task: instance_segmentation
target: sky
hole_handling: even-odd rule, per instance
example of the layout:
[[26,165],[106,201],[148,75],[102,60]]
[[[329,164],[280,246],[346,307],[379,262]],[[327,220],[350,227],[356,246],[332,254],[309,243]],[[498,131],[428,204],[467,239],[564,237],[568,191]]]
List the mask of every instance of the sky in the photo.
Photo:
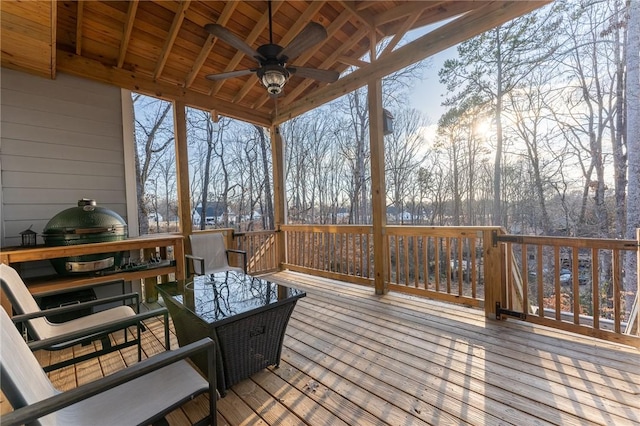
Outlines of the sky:
[[411,100],[412,106],[423,111],[434,124],[446,110],[441,105],[446,93],[446,88],[438,80],[438,72],[442,67],[446,59],[451,59],[456,57],[456,47],[452,47],[431,57],[430,66],[424,71],[423,79],[416,84],[411,94]]
[[[441,104],[446,95],[446,89],[444,85],[439,82],[438,73],[447,59],[452,59],[457,57],[457,46],[453,46],[430,57],[429,65],[424,72],[422,80],[416,83],[410,97],[411,106],[423,112],[427,117],[430,124],[423,130],[424,135],[428,142],[433,142],[437,127],[437,123],[439,119],[446,110]],[[414,31],[410,31],[407,35],[407,41],[413,40],[431,31],[436,27],[449,21],[445,21],[434,25],[425,27]]]

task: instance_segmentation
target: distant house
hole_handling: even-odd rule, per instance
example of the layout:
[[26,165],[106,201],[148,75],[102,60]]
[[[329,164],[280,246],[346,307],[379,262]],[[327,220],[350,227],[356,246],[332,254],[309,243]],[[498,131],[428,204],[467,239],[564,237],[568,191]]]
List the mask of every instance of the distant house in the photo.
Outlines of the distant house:
[[163,216],[160,214],[156,212],[153,212],[148,215],[148,219],[150,223],[163,222],[164,220]]
[[411,213],[405,210],[403,211],[399,209],[394,206],[387,206],[387,220],[392,223],[411,222],[413,217]]
[[[230,218],[232,216],[225,207],[224,203],[215,201],[207,204],[205,217],[205,221],[206,225],[215,225],[216,223],[220,223],[224,221],[224,215],[226,211]],[[192,221],[193,225],[199,226],[201,222],[201,218],[202,206],[198,205],[192,212]]]

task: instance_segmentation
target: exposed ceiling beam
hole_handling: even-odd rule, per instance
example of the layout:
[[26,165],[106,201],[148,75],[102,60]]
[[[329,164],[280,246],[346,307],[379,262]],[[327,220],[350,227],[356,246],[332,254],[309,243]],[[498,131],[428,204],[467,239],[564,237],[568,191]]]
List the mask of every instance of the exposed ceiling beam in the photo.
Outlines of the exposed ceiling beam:
[[357,9],[354,1],[346,1],[344,0],[339,2],[343,7],[362,23],[367,26],[371,30],[375,30],[374,19],[371,13],[367,12],[363,12]]
[[206,110],[216,110],[221,115],[268,127],[272,124],[269,114],[242,107],[227,101],[216,100],[211,96],[175,85],[154,81],[152,78],[118,68],[107,66],[97,61],[78,56],[58,49],[58,70],[66,73],[112,85],[163,99],[179,101],[196,108]]
[[408,2],[400,6],[395,7],[384,13],[378,14],[374,17],[374,25],[379,26],[406,17],[416,17],[421,15],[426,9],[437,9],[443,5],[444,1],[434,2],[430,1],[426,2],[422,1],[418,1],[414,2]]
[[333,100],[367,84],[371,81],[383,77],[424,59],[434,54],[471,38],[544,5],[552,0],[496,2],[481,7],[466,14],[440,27],[391,53],[365,68],[361,68],[333,83],[320,89],[313,94],[283,107],[273,121],[277,125],[311,109]]
[[[214,46],[217,39],[210,33],[200,51],[196,60],[192,66],[189,73],[186,77],[184,87],[190,87],[195,79]],[[227,2],[221,14],[216,23],[223,26],[227,24],[239,2]]]
[[[419,17],[417,21],[420,28],[453,18],[483,6],[480,2],[466,1],[461,2],[444,2],[446,3],[422,2],[428,4],[428,7],[424,8],[421,15],[415,14]],[[385,25],[385,32],[391,34],[401,32],[406,22],[402,19]]]
[[183,0],[180,5],[175,15],[170,29],[161,53],[160,57],[153,75],[154,80],[158,79],[162,72],[166,63],[174,43],[180,30],[183,21],[185,17],[186,11],[190,7],[191,0]]
[[380,57],[383,57],[390,53],[398,44],[406,34],[410,28],[412,28],[415,22],[420,16],[420,14],[415,14],[413,17],[407,18],[391,40],[380,54]]
[[344,55],[340,57],[337,60],[344,64],[360,68],[363,67],[370,65],[370,62],[369,62],[359,59],[354,58]]
[[82,0],[77,1],[76,25],[76,45],[75,52],[77,55],[81,55],[82,49],[82,27],[83,19],[84,1]]
[[122,68],[128,47],[134,25],[135,17],[138,5],[138,0],[134,0],[129,3],[123,35],[123,37],[120,46],[119,55],[117,63],[117,68]]
[[51,0],[50,23],[50,48],[49,52],[50,74],[50,79],[55,79],[57,72],[57,52],[56,54],[57,46],[57,0]]
[[365,10],[373,6],[377,3],[378,0],[373,0],[369,1],[360,1],[357,3],[356,10],[361,11],[361,10]]

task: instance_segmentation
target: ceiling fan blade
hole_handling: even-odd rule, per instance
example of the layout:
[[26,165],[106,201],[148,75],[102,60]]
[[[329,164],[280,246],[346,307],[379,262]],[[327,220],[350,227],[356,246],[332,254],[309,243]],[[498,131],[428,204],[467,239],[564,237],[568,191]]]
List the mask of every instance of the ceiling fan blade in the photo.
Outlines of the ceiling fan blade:
[[327,38],[327,33],[325,28],[321,25],[311,21],[280,53],[279,58],[287,57],[284,62],[288,62],[297,57],[313,46],[321,42]]
[[250,57],[254,59],[259,63],[265,59],[259,53],[231,32],[224,27],[218,24],[208,24],[204,27],[207,32],[224,41],[228,44]]
[[247,69],[243,70],[239,70],[227,72],[216,74],[211,74],[206,76],[206,79],[213,81],[217,81],[229,78],[238,77],[248,75],[257,71],[256,69]]
[[338,80],[340,73],[336,71],[302,67],[287,67],[287,70],[292,74],[304,78],[309,78],[328,83],[332,83]]

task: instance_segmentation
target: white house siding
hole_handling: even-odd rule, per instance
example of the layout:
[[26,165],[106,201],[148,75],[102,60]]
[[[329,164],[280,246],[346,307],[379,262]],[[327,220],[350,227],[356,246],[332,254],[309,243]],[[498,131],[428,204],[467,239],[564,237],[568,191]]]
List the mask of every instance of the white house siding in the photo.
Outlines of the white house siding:
[[[1,215],[0,242],[3,247],[20,245],[20,232],[31,226],[39,235],[50,218],[64,209],[75,206],[80,198],[92,198],[101,206],[114,210],[126,219],[126,201],[121,92],[118,88],[59,73],[57,80],[50,80],[3,68],[0,75],[1,84],[0,103],[0,153]],[[44,242],[38,235],[38,244]]]

